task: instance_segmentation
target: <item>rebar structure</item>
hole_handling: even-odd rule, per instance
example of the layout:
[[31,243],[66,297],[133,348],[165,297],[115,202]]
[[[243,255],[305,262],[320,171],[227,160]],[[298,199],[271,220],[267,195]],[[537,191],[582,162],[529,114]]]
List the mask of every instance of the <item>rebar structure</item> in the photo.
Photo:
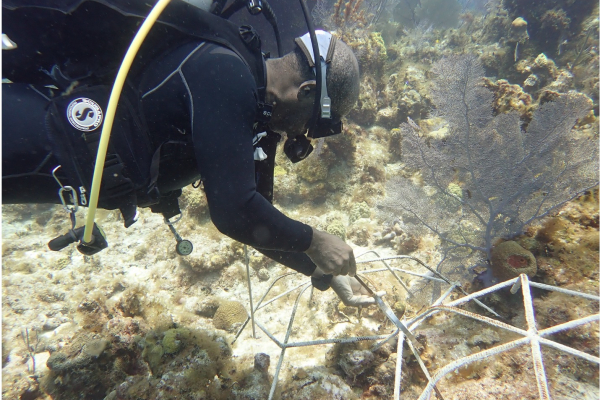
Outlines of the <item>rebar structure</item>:
[[[460,282],[452,282],[418,259],[410,256],[379,257],[376,253],[370,251],[356,258],[372,253],[378,258],[356,262],[360,264],[383,263],[384,267],[361,271],[361,275],[380,273],[389,273],[407,292],[409,297],[413,296],[408,287],[397,274],[409,275],[448,285],[447,290],[431,305],[414,317],[401,320],[385,315],[397,329],[391,334],[314,340],[298,342],[290,341],[295,316],[302,296],[311,286],[310,278],[265,302],[267,296],[277,282],[298,273],[287,273],[274,279],[232,341],[236,341],[250,320],[264,332],[281,350],[270,391],[269,400],[273,399],[278,381],[278,377],[288,348],[340,343],[351,343],[367,340],[374,341],[373,350],[397,337],[397,357],[394,387],[394,400],[400,399],[402,368],[402,354],[407,330],[414,333],[426,319],[437,313],[447,313],[461,315],[497,329],[511,332],[522,336],[521,338],[460,358],[440,368],[432,376],[421,359],[414,340],[407,340],[407,344],[415,357],[427,379],[427,383],[418,399],[423,400],[430,399],[433,390],[441,400],[442,396],[435,385],[448,374],[470,364],[521,346],[528,346],[532,358],[539,396],[541,400],[551,399],[540,345],[547,346],[600,365],[600,358],[545,338],[555,333],[600,321],[600,313],[581,318],[540,330],[537,328],[531,292],[531,287],[583,298],[596,302],[600,301],[599,296],[530,281],[525,274],[468,295],[461,287]],[[527,329],[521,329],[499,320],[459,308],[458,306],[473,301],[486,311],[502,319],[499,315],[477,299],[508,287],[514,296],[520,289],[522,295]],[[259,311],[275,301],[296,291],[298,292],[290,316],[284,340],[277,339],[258,319],[260,315]],[[430,273],[420,273],[405,269],[389,266],[386,260],[403,259],[416,262],[427,269]],[[454,301],[445,302],[454,291],[464,296]],[[248,287],[251,294],[251,281],[248,277]]]

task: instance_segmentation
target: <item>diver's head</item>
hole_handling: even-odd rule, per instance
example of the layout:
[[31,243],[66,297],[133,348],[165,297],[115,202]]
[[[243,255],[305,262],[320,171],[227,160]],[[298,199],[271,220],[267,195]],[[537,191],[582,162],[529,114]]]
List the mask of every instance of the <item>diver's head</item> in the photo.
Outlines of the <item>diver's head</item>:
[[[316,90],[314,63],[310,54],[306,54],[308,48],[297,45],[293,51],[280,58],[267,60],[267,101],[274,104],[273,115],[268,127],[275,131],[285,133],[290,137],[306,134],[311,122]],[[359,78],[358,63],[351,49],[340,40],[333,41],[331,54],[320,54],[323,58],[328,60],[326,71],[326,91],[331,101],[331,119],[325,123],[336,123],[352,109],[358,97],[359,91]]]

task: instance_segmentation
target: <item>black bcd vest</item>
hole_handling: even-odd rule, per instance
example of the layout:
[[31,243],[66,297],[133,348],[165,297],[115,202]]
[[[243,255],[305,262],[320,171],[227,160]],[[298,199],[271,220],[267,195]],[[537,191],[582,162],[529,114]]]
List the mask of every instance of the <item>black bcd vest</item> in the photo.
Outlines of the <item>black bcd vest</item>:
[[[152,2],[120,0],[3,0],[3,32],[17,43],[17,49],[3,52],[3,77],[15,82],[57,86],[62,93],[53,98],[48,108],[47,125],[53,148],[70,182],[76,182],[78,192],[89,194],[101,127],[88,132],[77,129],[69,122],[66,110],[78,98],[93,98],[105,110],[116,73],[135,34],[153,6]],[[169,218],[179,213],[177,199],[182,190],[159,194],[156,185],[160,149],[152,149],[146,132],[138,118],[138,96],[126,83],[118,105],[105,164],[98,207],[108,209],[120,209],[124,217],[126,227],[133,224],[136,206],[147,206]],[[263,122],[270,117],[270,111],[264,102],[266,75],[260,39],[257,33],[249,26],[240,26],[181,1],[173,1],[168,5],[152,28],[136,57],[128,76],[137,76],[148,62],[169,49],[191,40],[204,40],[224,46],[235,52],[246,63],[256,82],[259,94],[257,122]],[[74,90],[67,89],[74,80],[78,83]],[[79,203],[85,206],[86,197],[80,195]]]

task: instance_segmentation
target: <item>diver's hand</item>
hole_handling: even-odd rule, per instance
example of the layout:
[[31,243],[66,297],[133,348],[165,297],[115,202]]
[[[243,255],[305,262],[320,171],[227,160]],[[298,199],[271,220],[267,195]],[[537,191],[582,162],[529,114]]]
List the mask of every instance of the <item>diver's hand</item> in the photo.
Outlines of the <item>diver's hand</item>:
[[356,272],[356,264],[352,248],[341,239],[336,236],[313,228],[313,235],[310,247],[305,252],[310,258],[325,274],[338,275],[347,275],[354,276]]
[[[357,307],[375,304],[375,299],[369,295],[367,291],[354,277],[346,276],[334,276],[331,282],[331,287],[336,293],[342,302],[347,306],[352,306]],[[376,293],[380,296],[386,295],[384,291]]]

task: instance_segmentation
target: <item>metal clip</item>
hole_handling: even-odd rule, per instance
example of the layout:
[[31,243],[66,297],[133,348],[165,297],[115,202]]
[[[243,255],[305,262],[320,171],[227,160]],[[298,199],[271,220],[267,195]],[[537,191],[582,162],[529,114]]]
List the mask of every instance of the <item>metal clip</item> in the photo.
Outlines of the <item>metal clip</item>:
[[52,175],[57,182],[60,187],[62,188],[63,186],[59,179],[58,179],[56,175],[56,171],[60,168],[61,168],[61,165],[59,165],[52,170]]
[[[65,210],[71,213],[77,212],[78,208],[78,201],[77,192],[70,186],[63,186],[59,191],[59,195],[61,202],[63,205]],[[71,200],[73,204],[71,205],[66,203],[65,199],[64,198],[64,192],[71,192]]]
[[[60,164],[52,170],[52,175],[57,182],[61,189],[59,189],[59,197],[63,205],[64,209],[70,213],[75,213],[78,209],[79,204],[78,200],[77,193],[71,186],[63,186],[62,184],[56,175],[56,171],[62,166]],[[71,192],[71,199],[72,205],[67,204],[64,198],[64,192]],[[82,190],[82,204],[86,206],[85,194],[85,188],[81,187],[80,186],[80,190]]]
[[88,205],[87,204],[87,201],[85,193],[86,193],[86,191],[85,187],[81,186],[80,185],[79,189],[81,196],[80,195],[81,200],[81,204],[84,206]]

